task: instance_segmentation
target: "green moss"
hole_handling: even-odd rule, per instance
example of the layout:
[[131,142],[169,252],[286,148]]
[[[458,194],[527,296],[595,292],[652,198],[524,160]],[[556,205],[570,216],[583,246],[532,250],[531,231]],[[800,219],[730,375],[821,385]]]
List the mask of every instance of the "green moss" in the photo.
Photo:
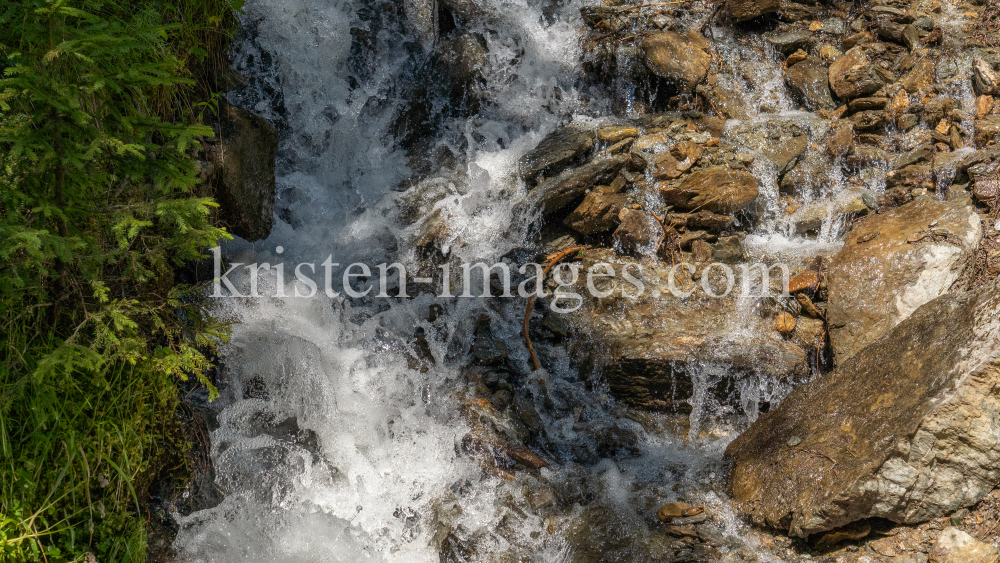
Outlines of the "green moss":
[[214,225],[213,200],[199,196],[195,156],[210,128],[200,125],[213,106],[236,21],[229,3],[184,0],[179,2],[74,0],[32,1],[0,4],[0,264],[0,561],[83,561],[93,553],[99,561],[143,561],[146,555],[145,493],[155,460],[176,449],[177,382],[194,376],[208,386],[209,354],[226,335],[225,327],[211,319],[198,298],[201,288],[177,284],[174,271],[197,259],[228,234]]

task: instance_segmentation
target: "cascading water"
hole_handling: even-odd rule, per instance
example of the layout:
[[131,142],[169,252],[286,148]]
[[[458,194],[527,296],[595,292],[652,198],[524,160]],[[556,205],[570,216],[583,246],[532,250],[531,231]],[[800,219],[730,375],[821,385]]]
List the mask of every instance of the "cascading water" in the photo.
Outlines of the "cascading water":
[[[722,492],[720,455],[731,439],[731,426],[709,427],[716,404],[708,390],[729,373],[726,363],[706,362],[691,374],[694,390],[690,421],[664,415],[642,417],[616,404],[601,382],[581,379],[565,349],[545,349],[547,370],[533,371],[520,337],[521,299],[498,305],[474,299],[436,298],[427,291],[409,299],[323,297],[323,286],[310,300],[290,296],[309,290],[287,272],[281,289],[273,271],[261,279],[259,293],[276,297],[218,299],[217,314],[235,320],[232,342],[225,348],[217,429],[212,432],[212,455],[223,500],[219,506],[182,516],[176,543],[179,561],[587,561],[588,552],[610,553],[621,561],[646,561],[663,553],[649,517],[659,505],[682,498],[703,503],[717,515],[720,537],[740,538],[746,560],[776,561],[735,517]],[[449,107],[426,68],[427,29],[420,35],[397,2],[375,0],[283,1],[248,1],[243,23],[247,36],[234,57],[251,84],[232,96],[282,128],[276,225],[269,239],[255,244],[236,242],[225,247],[226,258],[238,263],[313,263],[319,273],[328,257],[338,264],[400,262],[419,271],[422,262],[417,245],[425,219],[436,215],[446,227],[450,260],[493,262],[537,237],[532,217],[514,212],[528,192],[517,173],[517,160],[560,124],[608,119],[611,96],[583,78],[579,37],[581,2],[487,1],[472,6],[482,15],[472,29],[485,44],[487,65],[480,69],[486,95],[475,112]],[[763,181],[760,220],[743,242],[750,261],[798,263],[838,250],[843,223],[832,203],[853,183],[839,174],[827,179],[809,202],[823,207],[816,235],[804,237],[781,199],[775,166],[751,130],[793,126],[812,143],[826,132],[824,124],[794,107],[770,47],[715,27],[716,48],[721,55],[720,84],[745,93],[750,114],[746,122],[730,121],[725,135],[749,155],[750,169]],[[581,427],[624,429],[638,438],[624,459],[554,464],[527,478],[489,474],[461,447],[476,408],[462,371],[478,318],[485,316],[513,362],[520,364],[553,451],[595,448]],[[755,418],[759,403],[778,400],[791,389],[783,383],[741,378],[736,385],[742,421]],[[747,299],[729,322],[733,343],[753,336],[761,322]],[[542,519],[533,509],[555,490],[564,498],[588,499],[555,517]],[[420,142],[400,149],[401,116],[416,115],[430,124]],[[410,104],[417,90],[427,92],[418,111]],[[879,180],[867,177],[854,182],[877,187]]]

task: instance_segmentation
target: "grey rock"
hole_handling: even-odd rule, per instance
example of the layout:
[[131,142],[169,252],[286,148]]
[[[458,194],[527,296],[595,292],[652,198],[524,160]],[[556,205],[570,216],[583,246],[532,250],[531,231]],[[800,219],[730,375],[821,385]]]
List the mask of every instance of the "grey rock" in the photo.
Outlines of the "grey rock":
[[559,211],[583,197],[587,190],[600,185],[605,185],[611,182],[630,159],[629,155],[616,155],[607,157],[600,157],[578,168],[567,170],[557,176],[534,189],[529,197],[529,202],[541,210],[544,216],[549,216]]
[[576,124],[572,124],[555,131],[546,136],[535,148],[520,158],[518,163],[521,177],[530,182],[543,173],[550,177],[556,175],[592,148],[596,137],[596,133],[593,128]]
[[994,546],[987,544],[976,539],[967,533],[954,527],[948,527],[940,533],[929,553],[929,559],[931,563],[997,563],[1000,559],[997,550]]

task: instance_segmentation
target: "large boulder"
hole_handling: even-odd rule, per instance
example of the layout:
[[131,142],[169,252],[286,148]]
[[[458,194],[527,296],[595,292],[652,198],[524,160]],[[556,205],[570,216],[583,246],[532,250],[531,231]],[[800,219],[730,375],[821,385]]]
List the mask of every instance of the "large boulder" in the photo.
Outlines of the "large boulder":
[[277,155],[279,138],[276,129],[266,120],[240,107],[226,104],[220,117],[218,142],[207,146],[212,165],[212,174],[208,180],[213,189],[214,197],[218,202],[220,219],[230,232],[249,241],[255,241],[268,237],[273,225],[273,210],[275,195],[275,160]]
[[[576,340],[574,354],[606,376],[612,395],[634,407],[653,410],[688,412],[706,401],[721,401],[733,406],[743,405],[736,390],[738,381],[755,382],[747,388],[757,389],[761,380],[769,391],[758,398],[762,401],[777,400],[779,392],[805,380],[809,374],[810,356],[792,339],[785,339],[772,328],[773,318],[754,315],[744,318],[740,313],[740,270],[736,268],[735,289],[726,297],[712,298],[704,292],[703,282],[717,295],[723,292],[726,283],[721,268],[715,267],[696,282],[680,267],[674,274],[674,288],[680,292],[692,292],[688,297],[672,292],[670,284],[670,263],[661,261],[640,261],[603,249],[592,249],[581,253],[580,277],[573,290],[583,298],[580,309],[566,316],[570,324],[586,337]],[[587,286],[587,272],[606,273],[604,269],[594,268],[597,263],[607,263],[615,272],[614,278],[594,277],[591,282],[598,292],[611,292],[606,296],[595,295]],[[737,336],[732,323],[737,318],[747,325]],[[781,279],[778,271],[772,269],[772,279]],[[629,281],[623,274],[626,270],[636,282]],[[642,291],[635,286],[639,279],[642,284]],[[753,415],[757,404],[750,401]]]
[[678,89],[686,92],[693,91],[700,82],[705,79],[711,64],[711,58],[708,53],[688,37],[669,31],[652,34],[643,41],[646,65],[652,73],[677,85]]
[[901,207],[862,219],[847,236],[845,245],[834,257],[827,271],[829,332],[836,361],[839,365],[885,334],[920,306],[945,293],[958,278],[976,249],[982,236],[981,221],[968,199],[945,202],[924,195]]
[[740,22],[752,19],[768,13],[777,12],[781,4],[779,0],[727,0],[726,5],[729,15],[735,22]]
[[665,183],[660,185],[660,192],[665,202],[683,211],[704,210],[723,215],[733,214],[749,207],[759,195],[759,182],[752,173],[742,170],[733,170],[722,167],[713,167],[696,171],[686,178],[678,187]]
[[776,408],[762,416],[727,447],[725,458],[730,468],[728,486],[740,511],[756,523],[784,530],[790,535],[804,537],[874,516],[909,524],[944,516],[977,502],[1000,482],[1000,284],[996,282],[978,291],[944,295],[926,304],[884,336],[841,365],[837,370],[794,389]]

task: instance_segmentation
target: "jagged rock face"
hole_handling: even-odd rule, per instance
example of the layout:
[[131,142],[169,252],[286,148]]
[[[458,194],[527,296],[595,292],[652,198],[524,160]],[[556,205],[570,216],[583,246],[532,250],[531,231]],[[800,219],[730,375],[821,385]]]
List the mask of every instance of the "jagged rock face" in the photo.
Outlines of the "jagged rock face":
[[882,339],[868,346],[833,372],[793,390],[777,408],[762,416],[727,448],[730,492],[740,511],[756,523],[788,531],[792,535],[805,537],[869,517],[883,517],[899,523],[915,523],[949,514],[960,508],[974,504],[1000,482],[1000,290],[996,281],[982,290],[944,296],[924,305]]
[[545,216],[551,215],[561,210],[583,197],[587,190],[599,185],[610,183],[630,159],[627,155],[615,155],[613,156],[599,157],[577,168],[568,170],[534,189],[530,197],[534,206],[540,209]]
[[273,209],[275,194],[275,160],[278,149],[278,133],[268,121],[242,108],[227,104],[220,118],[220,142],[208,148],[214,171],[210,180],[213,187],[215,199],[220,203],[220,218],[232,233],[251,242],[265,238],[270,234],[273,223]]
[[[935,198],[921,197],[908,204],[881,214],[868,216],[857,223],[848,236],[844,247],[832,260],[827,275],[830,290],[828,318],[831,342],[837,363],[841,364],[867,346],[880,338],[919,307],[946,292],[959,277],[982,237],[981,221],[967,199],[944,203]],[[933,229],[950,232],[948,236],[928,236],[916,240]]]
[[646,65],[652,73],[664,79],[676,83],[679,90],[686,91],[692,91],[706,76],[711,64],[711,57],[689,37],[685,37],[673,32],[660,32],[646,38],[643,43]]

